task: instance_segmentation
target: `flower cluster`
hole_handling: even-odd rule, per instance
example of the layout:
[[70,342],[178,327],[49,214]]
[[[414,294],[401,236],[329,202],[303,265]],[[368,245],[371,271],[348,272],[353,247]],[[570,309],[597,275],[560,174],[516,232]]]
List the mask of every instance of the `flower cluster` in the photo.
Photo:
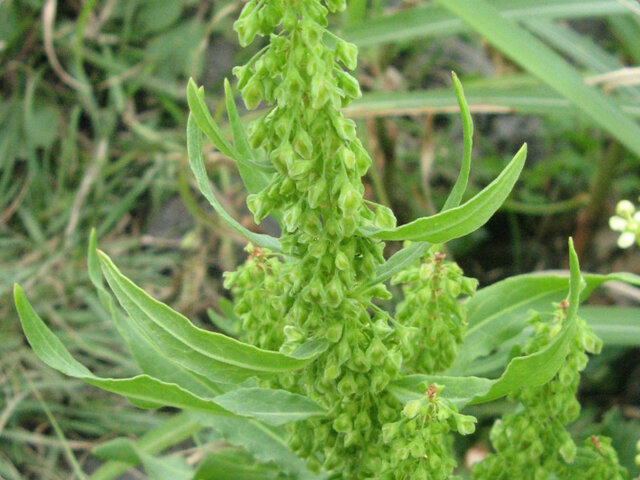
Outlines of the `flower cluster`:
[[636,211],[635,205],[627,200],[621,200],[616,207],[616,215],[611,217],[609,221],[610,228],[614,231],[621,232],[618,241],[619,248],[629,248],[635,243],[640,244],[640,211]]
[[463,435],[473,433],[475,429],[475,417],[460,414],[455,406],[438,397],[442,387],[432,383],[428,388],[423,398],[410,401],[406,404],[402,412],[402,418],[397,422],[386,424],[383,428],[383,442],[389,447],[389,452],[382,461],[382,472],[381,479],[411,479],[424,480],[448,478],[455,465],[448,439],[447,432],[456,431]]
[[[282,219],[283,233],[280,240],[285,260],[253,260],[226,279],[239,305],[235,311],[252,331],[247,337],[259,346],[291,352],[310,339],[326,340],[328,348],[311,366],[294,376],[281,376],[274,385],[301,393],[327,408],[328,416],[292,425],[289,438],[291,448],[308,461],[310,469],[334,472],[335,478],[380,478],[385,468],[384,478],[404,479],[405,467],[392,469],[384,452],[391,448],[382,438],[385,425],[402,423],[402,404],[386,389],[391,381],[399,378],[409,359],[404,359],[400,333],[389,314],[373,305],[373,299],[390,299],[390,294],[384,284],[372,282],[377,268],[383,261],[384,244],[360,232],[367,227],[389,228],[395,226],[395,217],[389,208],[363,200],[364,188],[361,179],[372,162],[356,134],[354,122],[342,116],[341,108],[360,95],[359,83],[344,69],[355,69],[357,48],[327,31],[327,13],[345,8],[343,0],[249,0],[234,27],[245,46],[257,35],[270,35],[270,43],[245,65],[234,70],[246,106],[252,110],[262,102],[272,108],[249,126],[249,139],[253,148],[263,151],[276,171],[269,184],[261,191],[248,197],[248,204],[257,222],[273,212]],[[438,416],[428,415],[422,420],[404,419],[412,428],[399,431],[393,445],[409,444],[419,438],[430,438],[433,443],[445,441],[440,432],[449,430],[453,412],[442,407]],[[435,472],[435,463],[418,462],[411,472]],[[454,463],[444,460],[444,450],[438,471],[451,471]],[[276,298],[274,307],[258,307],[265,298]],[[449,274],[443,272],[443,284],[452,289],[455,281],[444,280]],[[419,351],[421,346],[409,346],[404,338],[404,350]],[[444,294],[455,303],[454,291]],[[264,275],[277,277],[270,285]],[[411,335],[412,341],[421,342],[417,335]],[[448,303],[447,312],[455,307]]]
[[249,244],[246,249],[249,254],[247,261],[235,272],[225,272],[224,288],[230,289],[235,299],[234,312],[242,321],[242,330],[244,338],[247,342],[265,349],[278,350],[284,341],[284,314],[285,284],[282,280],[281,275],[282,262],[268,250],[259,248]]
[[445,261],[445,255],[440,249],[432,247],[422,260],[415,265],[399,273],[393,278],[392,283],[402,285],[404,300],[396,307],[396,317],[404,333],[402,342],[403,352],[407,366],[414,368],[421,373],[436,373],[444,371],[452,365],[457,355],[459,345],[462,343],[466,325],[466,309],[460,301],[461,296],[472,296],[475,292],[478,283],[475,279],[464,277],[462,271],[456,263]]
[[[579,478],[587,480],[605,479],[624,480],[627,474],[619,466],[608,439],[600,438],[597,443],[589,444],[578,452],[578,448],[565,426],[577,419],[581,408],[576,396],[581,371],[587,366],[588,358],[586,353],[599,353],[602,343],[583,319],[576,318],[577,326],[566,360],[552,380],[541,386],[527,386],[510,395],[510,400],[519,402],[523,407],[513,414],[506,415],[495,423],[491,431],[490,440],[496,452],[474,466],[472,473],[474,480],[493,480],[508,479],[539,480],[555,478]],[[561,331],[568,307],[568,303],[562,301],[552,322],[544,321],[539,314],[530,319],[536,332],[525,348],[526,355],[538,352],[550,343]],[[581,475],[575,477],[577,470]],[[604,477],[601,472],[608,472]]]

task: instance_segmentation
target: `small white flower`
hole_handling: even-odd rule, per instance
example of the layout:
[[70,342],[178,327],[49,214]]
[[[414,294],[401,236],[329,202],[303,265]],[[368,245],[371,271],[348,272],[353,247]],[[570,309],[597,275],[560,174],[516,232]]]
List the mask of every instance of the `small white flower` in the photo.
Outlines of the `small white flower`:
[[620,248],[628,248],[634,244],[636,240],[636,233],[628,231],[623,233],[622,233],[618,239],[617,243]]
[[633,220],[640,223],[640,211],[636,212],[633,216]]
[[619,216],[627,218],[634,214],[635,210],[634,205],[630,201],[626,200],[621,200],[616,207],[616,212]]
[[[626,230],[627,224],[627,220],[619,216],[614,216],[609,219],[609,226],[611,230],[616,231],[622,232]],[[637,213],[640,214],[640,212]]]

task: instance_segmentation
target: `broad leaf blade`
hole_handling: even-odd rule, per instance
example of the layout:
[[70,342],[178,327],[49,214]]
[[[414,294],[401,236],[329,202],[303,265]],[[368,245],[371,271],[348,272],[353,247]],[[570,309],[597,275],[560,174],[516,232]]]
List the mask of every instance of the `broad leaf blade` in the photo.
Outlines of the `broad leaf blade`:
[[636,347],[640,346],[640,308],[636,307],[585,306],[580,308],[580,316],[585,319],[605,345],[610,346],[615,346]]
[[240,382],[252,376],[288,372],[302,368],[311,362],[315,357],[295,358],[280,353],[262,350],[218,333],[212,332],[195,327],[188,319],[164,304],[154,299],[123,275],[105,253],[99,252],[101,265],[104,275],[119,301],[134,321],[139,323],[140,329],[146,331],[150,340],[169,355],[176,362],[188,369],[215,381],[230,383]]
[[[558,274],[551,275],[527,274],[509,278],[479,290],[467,301],[467,320],[469,327],[454,366],[447,373],[453,375],[466,374],[475,359],[487,355],[520,333],[525,328],[530,310],[545,312],[550,310],[550,305],[563,299],[568,285],[567,276]],[[607,281],[619,281],[640,286],[640,276],[622,272],[608,275],[582,274],[587,287],[582,292],[581,301],[586,300],[595,289]]]
[[187,130],[187,142],[189,162],[201,192],[209,202],[214,209],[230,227],[255,244],[274,251],[281,251],[280,240],[265,234],[257,234],[247,229],[234,219],[229,213],[225,211],[222,205],[217,198],[206,172],[202,155],[202,137],[200,129],[195,120],[194,116],[190,114],[188,119]]
[[202,414],[195,412],[191,416],[201,424],[212,428],[217,431],[229,444],[243,448],[253,455],[256,460],[267,464],[272,463],[276,465],[284,472],[299,480],[319,480],[327,477],[323,474],[314,474],[307,469],[304,461],[295,455],[289,448],[280,432],[257,421],[238,417],[234,418]]
[[280,425],[309,418],[327,415],[326,410],[306,397],[286,391],[260,388],[240,388],[216,397],[214,401],[222,407],[242,416],[248,416],[273,425]]
[[154,344],[148,337],[148,332],[140,328],[139,324],[124,317],[123,313],[117,308],[111,295],[104,285],[98,255],[96,231],[92,230],[90,237],[88,253],[88,267],[90,280],[97,289],[101,303],[110,313],[118,332],[125,340],[133,357],[143,373],[168,383],[173,383],[200,396],[207,397],[221,393],[222,387],[207,378],[184,368],[172,360],[163,349]]
[[125,396],[134,404],[142,408],[156,408],[160,406],[170,406],[183,409],[195,410],[213,413],[221,415],[231,415],[226,410],[214,403],[185,390],[174,384],[166,383],[146,375],[123,379],[101,378],[96,376],[85,367],[74,359],[62,343],[46,326],[33,309],[20,287],[16,284],[14,292],[16,306],[26,336],[36,355],[49,366],[69,376],[80,379],[88,383],[108,391]]
[[392,229],[366,231],[371,237],[386,240],[406,240],[436,243],[444,243],[450,240],[464,236],[476,230],[486,223],[509,195],[524,165],[526,157],[526,143],[496,179],[482,191],[461,206],[444,211],[432,216],[418,219],[408,224]]

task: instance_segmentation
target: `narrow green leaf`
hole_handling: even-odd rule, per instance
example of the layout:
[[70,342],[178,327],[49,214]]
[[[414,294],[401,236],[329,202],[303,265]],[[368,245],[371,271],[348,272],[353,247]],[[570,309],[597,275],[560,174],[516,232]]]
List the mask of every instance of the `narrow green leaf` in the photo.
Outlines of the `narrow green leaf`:
[[101,303],[110,313],[118,332],[125,340],[133,357],[143,373],[167,383],[173,383],[199,396],[208,397],[223,392],[221,387],[207,378],[182,367],[167,356],[166,351],[160,348],[149,339],[148,333],[135,322],[125,318],[121,311],[117,308],[110,293],[104,286],[98,257],[96,229],[91,231],[88,253],[88,267],[90,280],[97,289]]
[[[237,161],[238,169],[244,183],[249,193],[257,193],[261,191],[269,184],[271,175],[266,170],[267,166],[260,163],[256,157],[255,152],[249,143],[248,137],[242,124],[237,109],[232,90],[226,78],[224,83],[226,104],[229,120],[238,154]],[[276,171],[272,166],[271,171]]]
[[459,175],[441,211],[443,211],[460,206],[467,185],[470,171],[473,135],[473,123],[468,105],[465,97],[463,87],[454,71],[452,76],[463,123],[463,141],[464,147],[463,154],[463,158]]
[[160,406],[170,406],[183,409],[203,411],[223,415],[231,415],[226,410],[209,400],[202,398],[175,385],[163,382],[147,375],[140,375],[135,377],[122,379],[102,378],[96,376],[83,365],[76,361],[62,343],[46,326],[33,309],[20,287],[16,285],[14,289],[15,304],[26,336],[36,355],[49,366],[69,376],[80,379],[88,383],[107,391],[125,396],[135,405],[141,408],[156,408]]
[[[560,111],[579,114],[578,108],[567,99],[534,77],[524,74],[510,74],[499,77],[465,82],[465,94],[470,110],[485,113],[500,114],[525,113],[545,115],[555,115]],[[447,88],[404,92],[368,92],[344,109],[344,114],[352,118],[368,118],[373,117],[436,114],[453,114],[459,111],[455,94]],[[630,116],[640,117],[640,104],[636,101],[625,102],[615,101],[616,107]]]
[[316,403],[303,396],[285,391],[260,388],[240,388],[215,397],[214,401],[223,408],[242,416],[252,417],[273,425],[280,425],[309,418],[327,415],[326,410]]
[[274,352],[262,350],[218,333],[212,332],[195,327],[188,319],[164,304],[154,299],[121,273],[106,254],[99,252],[100,261],[103,272],[111,288],[121,304],[135,322],[147,333],[149,340],[159,347],[177,363],[188,369],[215,381],[226,383],[240,382],[251,376],[288,372],[302,368],[314,360],[313,356],[301,359]]
[[188,118],[187,131],[187,141],[188,153],[190,165],[200,189],[202,193],[214,209],[230,227],[255,244],[274,251],[281,251],[280,240],[265,234],[258,234],[250,231],[244,227],[226,212],[218,200],[206,172],[202,155],[202,137],[200,129],[191,113]]
[[484,0],[459,0],[454,2],[438,0],[441,5],[456,14],[497,48],[523,68],[539,78],[568,99],[597,125],[610,134],[640,158],[640,126],[622,112],[599,90],[584,83],[579,73],[565,60],[530,33],[519,26],[513,21],[502,16],[499,11]]
[[421,242],[415,242],[397,252],[376,269],[376,275],[372,281],[368,284],[369,286],[384,282],[396,274],[414,264],[429,248],[432,244]]
[[[419,37],[452,35],[470,30],[465,24],[445,9],[434,4],[406,9],[352,26],[344,31],[347,40],[355,43],[360,47],[372,46],[393,42],[414,40]],[[507,18],[519,21],[534,18],[580,18],[629,13],[626,7],[618,0],[492,0],[491,4]]]
[[217,147],[220,152],[237,161],[240,156],[238,152],[226,139],[218,126],[213,119],[204,100],[203,92],[199,92],[193,78],[190,77],[187,88],[187,98],[189,107],[192,114],[199,127],[207,136],[213,144]]
[[207,308],[207,314],[211,322],[221,331],[226,334],[234,337],[238,335],[242,326],[235,319],[231,319],[217,313],[211,308]]
[[464,236],[476,230],[486,223],[509,195],[524,165],[527,150],[525,144],[496,179],[482,191],[461,206],[444,211],[430,217],[421,218],[402,226],[387,230],[372,230],[365,232],[374,238],[386,240],[406,240],[436,243],[444,243],[450,240]]
[[[144,434],[136,443],[136,448],[140,451],[152,455],[160,452],[167,448],[182,442],[204,428],[186,412],[181,412],[173,416],[157,427]],[[111,480],[118,477],[129,469],[138,464],[137,458],[134,463],[126,463],[110,461],[99,467],[91,476],[88,480]]]
[[267,464],[271,463],[276,465],[284,472],[299,480],[320,480],[326,478],[326,474],[314,474],[307,469],[305,462],[291,451],[282,436],[282,432],[257,421],[238,417],[234,418],[202,414],[194,412],[190,415],[202,425],[210,427],[217,431],[229,444],[243,448],[253,455],[256,460]]

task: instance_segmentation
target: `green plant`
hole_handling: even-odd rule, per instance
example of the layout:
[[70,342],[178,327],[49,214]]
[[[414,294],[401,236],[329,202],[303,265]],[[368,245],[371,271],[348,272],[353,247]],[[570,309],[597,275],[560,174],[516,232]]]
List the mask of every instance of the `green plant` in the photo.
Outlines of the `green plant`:
[[[361,179],[372,162],[356,134],[355,123],[342,115],[341,108],[360,95],[358,82],[344,70],[356,68],[356,48],[326,30],[328,11],[343,10],[345,2],[250,0],[235,25],[242,45],[248,45],[258,33],[271,39],[247,64],[234,70],[246,107],[253,109],[263,102],[270,108],[244,131],[229,83],[225,83],[226,104],[234,142],[228,142],[206,107],[203,90],[190,81],[187,92],[190,109],[187,137],[190,164],[201,191],[225,222],[250,241],[248,262],[224,280],[234,297],[234,308],[227,308],[226,317],[211,314],[221,329],[240,336],[241,340],[195,327],[188,319],[151,297],[122,274],[107,255],[97,250],[95,233],[89,246],[89,276],[143,373],[129,378],[101,378],[76,361],[37,315],[19,286],[15,286],[15,301],[27,339],[40,359],[62,373],[123,396],[141,408],[175,407],[186,411],[175,427],[188,434],[199,429],[212,429],[211,442],[220,438],[239,449],[226,447],[207,455],[194,471],[180,457],[152,457],[151,447],[120,438],[99,446],[95,455],[129,465],[142,464],[150,477],[169,468],[174,478],[279,478],[411,479],[450,478],[457,463],[451,445],[451,433],[467,435],[475,430],[475,418],[459,411],[467,405],[485,403],[508,395],[522,404],[523,412],[503,420],[514,424],[516,437],[537,446],[535,461],[517,463],[524,478],[574,478],[578,469],[601,474],[603,467],[625,478],[606,439],[599,437],[583,449],[578,463],[564,426],[580,408],[573,395],[588,352],[597,350],[598,341],[577,314],[579,303],[600,284],[612,278],[640,285],[640,278],[627,274],[581,276],[574,246],[569,242],[570,276],[518,276],[476,292],[476,281],[464,277],[460,268],[446,260],[440,245],[476,230],[485,223],[507,198],[525,162],[525,146],[489,186],[462,204],[471,165],[472,122],[459,80],[453,78],[464,123],[464,152],[460,174],[441,212],[398,227],[391,209],[364,199]],[[284,233],[278,238],[248,230],[225,211],[208,179],[202,156],[203,132],[222,153],[235,160],[249,194],[247,203],[258,223],[269,214],[280,222]],[[504,371],[495,379],[471,371],[482,356]],[[526,312],[531,309],[541,311],[534,335],[520,351],[517,346],[528,336]],[[386,281],[401,285],[405,295],[394,311]],[[383,258],[384,240],[410,242],[388,259]],[[564,302],[555,322],[544,314],[554,302]],[[528,420],[539,415],[549,416],[552,432]],[[502,454],[501,429],[496,426],[495,447]],[[541,396],[553,403],[551,411],[540,411]],[[103,276],[124,311],[117,307],[105,286]],[[571,389],[549,397],[547,393],[568,385]],[[486,478],[482,464],[474,472],[475,478]],[[105,468],[93,478],[109,478]],[[521,451],[507,451],[514,461]],[[493,472],[494,457],[485,464]],[[561,448],[552,442],[561,437]]]

